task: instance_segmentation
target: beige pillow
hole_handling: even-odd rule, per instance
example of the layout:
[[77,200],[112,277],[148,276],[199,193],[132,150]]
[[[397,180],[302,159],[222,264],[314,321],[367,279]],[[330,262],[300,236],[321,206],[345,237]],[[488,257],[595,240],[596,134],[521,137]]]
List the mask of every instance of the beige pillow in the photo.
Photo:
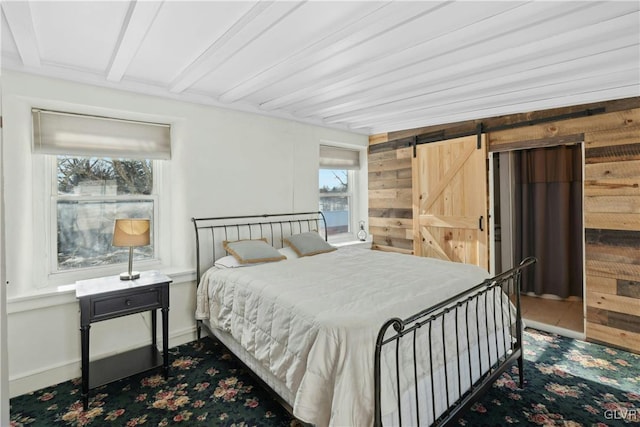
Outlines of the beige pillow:
[[285,244],[291,247],[299,257],[314,255],[333,251],[337,249],[329,244],[315,231],[312,231],[290,236],[284,239]]
[[223,244],[224,249],[237,259],[240,264],[258,263],[279,261],[287,258],[266,242],[266,239],[260,239],[258,240],[250,240],[224,241]]

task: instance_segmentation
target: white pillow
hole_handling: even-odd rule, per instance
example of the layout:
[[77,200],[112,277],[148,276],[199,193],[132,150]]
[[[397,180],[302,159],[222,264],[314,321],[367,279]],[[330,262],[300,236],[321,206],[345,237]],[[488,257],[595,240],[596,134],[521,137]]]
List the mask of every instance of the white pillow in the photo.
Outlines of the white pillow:
[[233,268],[240,267],[249,266],[252,264],[240,264],[238,260],[233,256],[231,255],[227,255],[215,261],[214,265],[217,267],[222,268]]
[[299,257],[292,248],[287,246],[280,249],[278,249],[278,252],[285,256],[286,256],[287,259],[294,259],[299,258]]

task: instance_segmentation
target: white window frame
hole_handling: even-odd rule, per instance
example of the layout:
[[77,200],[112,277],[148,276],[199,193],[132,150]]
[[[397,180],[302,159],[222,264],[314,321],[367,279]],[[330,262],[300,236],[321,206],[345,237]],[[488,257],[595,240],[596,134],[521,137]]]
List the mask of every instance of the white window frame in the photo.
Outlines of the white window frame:
[[[32,175],[25,184],[31,187],[31,206],[32,218],[30,230],[22,234],[31,241],[31,253],[36,260],[30,264],[29,281],[22,289],[33,289],[38,292],[51,290],[63,291],[79,280],[120,274],[128,266],[124,263],[61,271],[57,272],[57,210],[51,199],[54,190],[57,194],[57,155],[35,153],[29,148],[29,154],[32,170]],[[138,270],[161,269],[171,267],[171,251],[169,243],[171,239],[171,209],[170,160],[152,160],[154,165],[153,192],[156,198],[154,205],[154,259],[133,261]],[[75,111],[78,114],[119,117],[136,121],[174,124],[176,118],[143,114],[128,114],[124,118],[121,111],[100,109],[86,106]],[[40,99],[31,99],[23,105],[25,124],[29,124],[29,138],[32,131],[31,110],[37,106],[54,110],[67,110],[69,106]]]
[[[348,185],[347,192],[343,193],[330,193],[329,196],[334,197],[346,197],[348,201],[348,231],[344,233],[335,234],[327,236],[329,241],[338,243],[344,241],[354,240],[357,232],[354,219],[355,217],[354,212],[357,197],[355,195],[354,188],[357,184],[357,176],[359,171],[353,170],[347,170],[347,175]],[[318,174],[320,170],[344,170],[339,168],[331,169],[319,168]],[[318,189],[319,199],[323,195]]]
[[153,176],[152,191],[150,195],[89,196],[65,195],[58,195],[57,178],[57,166],[58,155],[43,155],[47,158],[46,165],[46,179],[45,186],[48,190],[48,194],[44,197],[49,201],[47,215],[49,219],[49,228],[46,234],[50,257],[48,264],[48,275],[50,279],[56,277],[70,277],[78,281],[77,277],[83,278],[89,276],[115,274],[126,268],[127,262],[117,263],[104,266],[82,267],[65,270],[59,270],[58,264],[57,250],[58,246],[57,237],[57,204],[58,200],[105,201],[149,200],[153,202],[153,239],[154,249],[152,258],[144,260],[135,260],[135,265],[144,268],[159,264],[160,260],[158,252],[161,236],[158,218],[160,198],[159,192],[161,165],[162,161],[152,159]]
[[[361,201],[362,197],[368,197],[367,191],[361,188],[362,174],[367,173],[366,160],[367,159],[366,148],[330,141],[321,141],[322,145],[339,148],[343,148],[359,152],[360,162],[360,169],[347,169],[348,179],[348,193],[335,193],[331,195],[347,194],[349,204],[349,231],[347,232],[328,236],[328,241],[333,244],[338,244],[358,241],[357,234],[359,230],[359,222],[364,220],[367,224],[367,212],[361,212],[362,205],[366,206],[366,201]],[[329,168],[318,166],[318,177],[321,169],[330,170],[345,170],[339,166]],[[318,200],[321,195],[319,182],[318,184]]]

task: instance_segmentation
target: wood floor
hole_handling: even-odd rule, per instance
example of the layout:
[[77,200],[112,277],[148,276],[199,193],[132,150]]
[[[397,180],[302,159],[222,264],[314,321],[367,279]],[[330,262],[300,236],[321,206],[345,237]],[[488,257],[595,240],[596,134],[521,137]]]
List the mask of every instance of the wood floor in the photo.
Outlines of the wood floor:
[[565,301],[541,298],[523,295],[521,298],[521,304],[523,316],[525,320],[525,325],[527,320],[533,321],[537,323],[548,325],[554,328],[563,329],[579,333],[583,333],[584,329],[583,308],[583,301],[579,300],[573,301]]

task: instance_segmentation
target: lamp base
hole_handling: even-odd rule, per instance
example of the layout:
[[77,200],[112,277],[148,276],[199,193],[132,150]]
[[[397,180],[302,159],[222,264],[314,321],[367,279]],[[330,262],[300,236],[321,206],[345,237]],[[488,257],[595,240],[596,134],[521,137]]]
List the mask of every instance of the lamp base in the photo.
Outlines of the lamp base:
[[120,280],[134,280],[139,278],[140,277],[140,273],[136,271],[131,271],[133,272],[124,272],[120,274]]

